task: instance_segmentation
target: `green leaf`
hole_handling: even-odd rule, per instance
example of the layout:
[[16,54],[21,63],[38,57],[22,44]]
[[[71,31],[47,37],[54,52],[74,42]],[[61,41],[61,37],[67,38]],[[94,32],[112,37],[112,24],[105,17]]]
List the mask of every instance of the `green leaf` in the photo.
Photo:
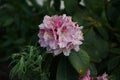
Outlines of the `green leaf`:
[[107,14],[110,21],[111,26],[112,25],[116,25],[117,19],[118,19],[120,15],[120,10],[119,12],[120,8],[120,0],[111,0],[108,7]]
[[[87,51],[90,56],[92,60],[97,60],[94,62],[98,62],[98,60],[99,59],[104,58],[107,56],[108,50],[108,45],[107,41],[106,41],[103,39],[98,35],[97,35],[93,29],[91,29],[86,33],[84,39],[85,37],[84,41],[84,45],[85,43],[86,45],[82,47]],[[97,59],[95,58],[99,58]]]
[[112,80],[119,80],[120,78],[120,67],[118,67],[116,68],[112,71],[112,75],[116,78]]
[[77,9],[77,10],[73,16],[73,20],[79,24],[79,25],[86,26],[90,26],[92,24],[90,23],[88,17],[89,19],[90,15],[88,11],[85,7],[81,6]]
[[104,0],[99,0],[101,1],[95,0],[84,0],[84,2],[86,6],[89,10],[93,12],[97,15],[101,15],[101,13],[104,7]]
[[3,26],[8,26],[12,24],[14,20],[13,18],[7,18],[7,19],[3,24]]
[[78,0],[64,0],[65,9],[67,13],[71,15],[74,14],[74,13],[78,7]]
[[24,64],[24,59],[25,58],[21,57],[20,61],[13,67],[10,73],[10,77],[12,80],[14,76],[15,78],[16,74],[17,76],[19,72],[20,76],[23,72]]
[[113,69],[117,66],[119,65],[120,61],[120,56],[116,57],[112,59],[109,60],[108,65],[108,70],[112,70]]
[[120,48],[119,47],[117,48],[111,48],[110,51],[112,53],[120,54]]
[[73,68],[65,57],[61,59],[58,65],[57,71],[56,80],[77,80],[78,76],[77,77],[77,73]]
[[106,40],[110,39],[109,38],[108,34],[106,30],[103,26],[98,26],[100,27],[96,27],[97,30],[102,37]]
[[91,44],[84,42],[84,44],[80,47],[83,49],[87,52],[90,57],[90,60],[94,62],[100,62],[101,61],[101,57],[100,59],[98,52],[96,48],[93,44]]
[[107,56],[109,48],[108,50],[108,42],[104,40],[100,37],[97,35],[96,35],[94,40],[94,44],[97,49],[99,53],[99,55],[101,58],[105,58]]
[[24,57],[21,57],[19,64],[20,63],[18,70],[21,72],[23,72],[24,64]]
[[12,69],[10,73],[10,78],[13,79],[14,75],[15,77],[17,73],[18,75],[19,70],[18,72],[19,63],[17,63]]
[[90,67],[89,68],[91,72],[90,73],[91,76],[97,76],[97,70],[94,64],[90,64]]
[[89,63],[90,60],[88,55],[87,52],[86,52],[83,50],[81,48],[79,52],[72,52],[69,57],[69,60],[72,65],[76,70],[77,72],[83,76],[87,69],[88,69]]
[[31,16],[32,14],[32,13],[29,6],[28,7],[27,3],[23,3],[25,4],[19,5],[21,9],[25,12],[26,16]]

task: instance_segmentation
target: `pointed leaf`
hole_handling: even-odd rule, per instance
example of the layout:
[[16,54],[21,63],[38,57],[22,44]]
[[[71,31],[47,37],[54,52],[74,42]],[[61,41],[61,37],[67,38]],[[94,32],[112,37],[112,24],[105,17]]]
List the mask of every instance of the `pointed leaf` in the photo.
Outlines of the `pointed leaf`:
[[72,65],[76,70],[79,74],[84,75],[84,74],[86,71],[89,65],[89,60],[90,62],[88,54],[87,55],[87,51],[86,53],[85,51],[81,49],[79,52],[72,52],[69,57],[69,60]]

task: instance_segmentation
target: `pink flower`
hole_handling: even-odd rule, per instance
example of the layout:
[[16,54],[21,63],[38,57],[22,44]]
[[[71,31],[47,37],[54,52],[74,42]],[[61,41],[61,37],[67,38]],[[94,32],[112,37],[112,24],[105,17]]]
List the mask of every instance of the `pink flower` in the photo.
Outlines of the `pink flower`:
[[39,25],[39,35],[38,33],[39,39],[39,43],[41,46],[42,47],[46,47],[48,52],[50,53],[54,53],[54,55],[57,55],[63,52],[64,55],[67,56],[68,56],[71,51],[71,49],[75,49],[73,50],[78,51],[79,49],[79,45],[83,44],[82,43],[83,37],[83,33],[81,31],[82,27],[79,27],[74,21],[73,23],[71,17],[65,15],[61,16],[55,15],[51,17],[49,16],[45,16],[42,24]]
[[102,76],[94,77],[90,77],[90,71],[89,68],[86,72],[86,73],[83,77],[79,77],[79,80],[108,80],[108,76],[105,72]]
[[81,78],[80,76],[79,80],[90,80],[90,70],[87,70],[85,75],[83,75],[85,76]]
[[108,80],[108,75],[105,73],[101,76],[96,77],[96,80]]

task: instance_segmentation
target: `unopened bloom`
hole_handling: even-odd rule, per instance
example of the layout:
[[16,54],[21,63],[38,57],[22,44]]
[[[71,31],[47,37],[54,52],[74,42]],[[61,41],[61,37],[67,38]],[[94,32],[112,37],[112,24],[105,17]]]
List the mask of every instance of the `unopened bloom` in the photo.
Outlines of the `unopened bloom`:
[[105,73],[101,76],[96,77],[96,80],[108,80],[108,75]]
[[84,76],[79,78],[79,80],[90,80],[90,70],[87,70],[85,75]]
[[73,50],[78,51],[79,49],[79,45],[83,44],[82,43],[83,37],[83,33],[81,31],[82,27],[79,27],[74,21],[73,23],[71,17],[65,15],[61,16],[55,15],[53,16],[45,16],[42,24],[39,25],[39,35],[38,33],[39,39],[39,43],[41,46],[42,47],[46,47],[48,52],[53,53],[55,54],[53,55],[57,55],[63,52],[64,55],[67,56],[68,56],[71,51],[71,49],[75,49]]

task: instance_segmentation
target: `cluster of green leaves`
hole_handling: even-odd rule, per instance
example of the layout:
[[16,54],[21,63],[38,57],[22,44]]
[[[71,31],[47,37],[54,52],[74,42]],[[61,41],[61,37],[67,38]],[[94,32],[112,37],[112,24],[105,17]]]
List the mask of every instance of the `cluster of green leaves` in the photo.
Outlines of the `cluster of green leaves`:
[[[44,54],[40,54],[40,49],[39,51],[36,47],[32,46],[26,46],[28,47],[24,47],[21,52],[17,53],[15,53],[12,55],[12,59],[13,59],[11,63],[11,65],[15,65],[14,66],[11,71],[10,74],[10,76],[11,80],[15,77],[18,79],[23,80],[35,80],[33,79],[38,80],[49,80],[48,78],[50,73],[49,73],[48,69],[49,69],[48,65],[49,67],[49,64],[46,64],[45,59],[46,59],[46,55],[44,51]],[[48,60],[47,62],[49,62]],[[47,65],[47,69],[46,67]]]
[[[37,0],[1,0],[0,5],[0,33],[1,37],[0,41],[0,55],[3,55],[0,61],[2,61],[11,54],[20,50],[20,48],[26,45],[33,45],[37,43],[38,41],[37,35],[38,31],[38,25],[42,22],[43,18],[45,15],[66,14],[72,16],[73,20],[74,21],[78,23],[80,25],[84,26],[83,30],[84,34],[84,41],[82,46],[80,47],[81,49],[78,53],[72,52],[68,58],[62,58],[61,55],[56,57],[58,58],[58,59],[51,57],[52,61],[51,65],[50,63],[51,70],[47,70],[47,72],[50,72],[49,80],[77,80],[78,74],[79,73],[82,77],[88,67],[91,71],[91,76],[96,76],[105,72],[109,74],[110,78],[112,78],[115,80],[119,80],[120,78],[120,24],[120,0],[99,0],[101,1],[95,0],[83,0],[84,1],[84,5],[79,3],[82,1],[82,0],[44,0],[44,1],[43,5],[39,5],[36,1]],[[39,64],[39,62],[37,62],[38,56],[42,55],[38,52],[32,52],[32,56],[30,61],[29,62],[29,58],[31,51],[27,52],[25,51],[21,53],[15,54],[15,59],[13,60],[17,60],[17,63],[12,70],[11,74],[11,78],[17,74],[21,79],[23,78],[26,80],[28,80],[24,78],[33,79],[30,76],[37,80],[41,76],[35,76],[36,74],[40,74],[42,73],[38,71],[43,69],[38,69],[34,73],[34,69],[38,68]],[[65,8],[64,9],[60,9],[61,1],[65,2],[64,3]],[[40,47],[40,52],[43,53],[46,51],[41,48]],[[46,69],[48,63],[45,63],[44,66]],[[32,64],[30,64],[32,59],[35,62]],[[30,1],[28,2],[32,5],[29,5],[27,1]],[[6,54],[5,55],[1,54],[2,53]],[[50,3],[53,1],[53,4]],[[82,73],[80,71],[81,69]]]
[[[17,79],[24,80],[50,80],[52,72],[51,69],[52,66],[54,69],[55,65],[56,64],[52,65],[52,61],[54,61],[54,59],[53,55],[47,54],[46,53],[46,52],[41,51],[35,47],[33,46],[26,46],[28,47],[24,47],[21,51],[22,52],[16,53],[15,52],[12,56],[12,60],[11,65],[15,65],[14,66],[11,71],[10,74],[10,76],[11,80],[15,78],[16,77]],[[73,51],[69,57],[66,57],[62,55],[63,56],[57,56],[60,57],[60,58],[57,63],[59,64],[55,67],[57,67],[56,74],[54,74],[55,78],[58,80],[65,80],[67,79],[72,80],[76,79],[77,80],[78,76],[78,72],[81,76],[85,76],[84,75],[89,66],[89,57],[87,53],[85,51],[81,50],[78,53],[74,52]],[[53,80],[52,78],[51,80]],[[44,53],[41,53],[42,52]]]

